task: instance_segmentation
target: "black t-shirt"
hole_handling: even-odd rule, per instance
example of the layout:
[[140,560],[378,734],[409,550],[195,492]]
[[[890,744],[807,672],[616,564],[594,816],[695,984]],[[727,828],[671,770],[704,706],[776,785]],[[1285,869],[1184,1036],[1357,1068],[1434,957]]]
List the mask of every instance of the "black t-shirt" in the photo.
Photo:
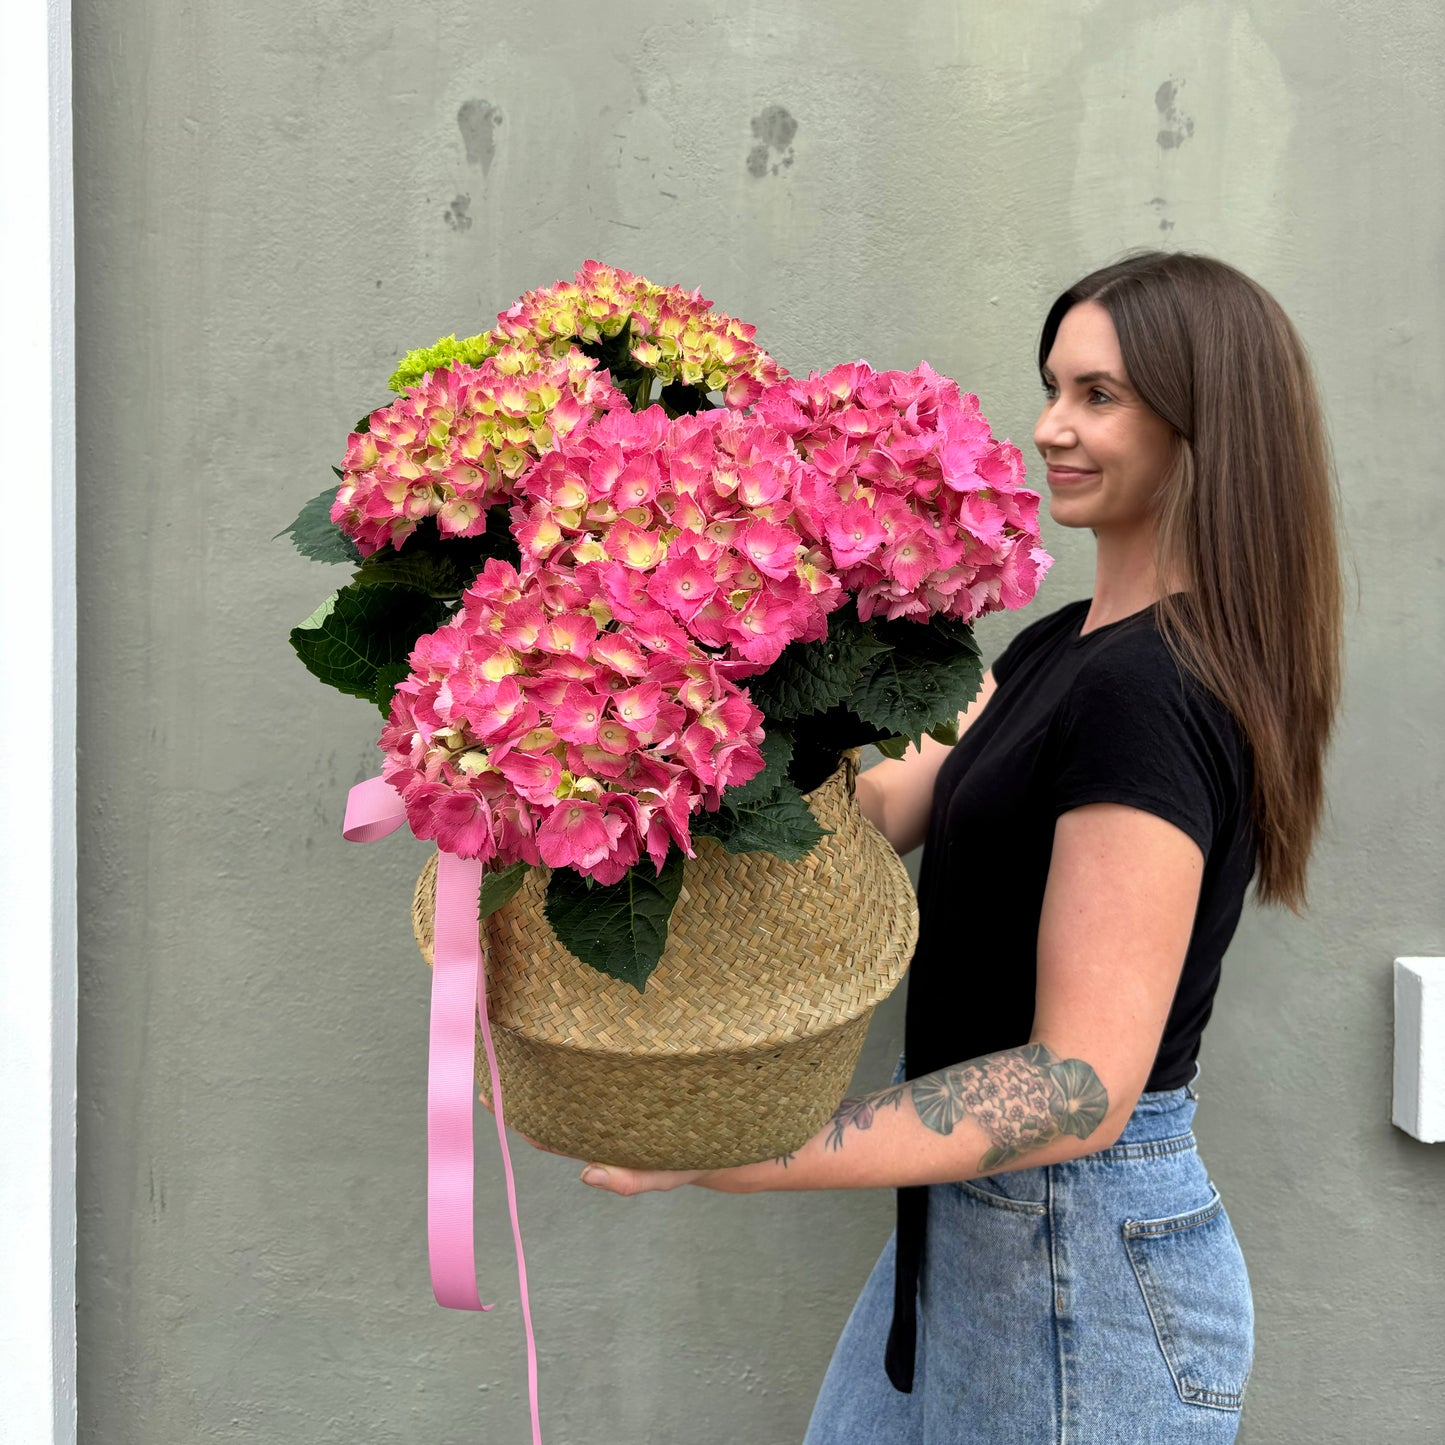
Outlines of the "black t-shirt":
[[[1037,938],[1057,816],[1071,808],[1101,801],[1132,805],[1173,822],[1199,844],[1205,860],[1199,901],[1184,967],[1145,1091],[1173,1089],[1190,1082],[1227,946],[1233,936],[1257,857],[1251,812],[1252,760],[1246,736],[1226,707],[1174,661],[1158,629],[1155,605],[1079,636],[1092,599],[1083,598],[1042,617],[1021,631],[992,665],[997,690],[939,769],[918,886],[921,930],[907,978],[905,1047],[909,1079],[965,1060],[1030,1042],[1034,1014]],[[885,1364],[896,1389],[911,1391],[916,1327],[914,1308],[926,1230],[927,1186],[898,1189],[896,1294]]]

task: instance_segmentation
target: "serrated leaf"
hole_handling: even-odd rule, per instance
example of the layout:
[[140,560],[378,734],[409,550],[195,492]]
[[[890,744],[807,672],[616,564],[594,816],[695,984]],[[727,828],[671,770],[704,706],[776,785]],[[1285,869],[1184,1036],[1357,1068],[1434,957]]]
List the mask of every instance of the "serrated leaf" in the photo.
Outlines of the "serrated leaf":
[[894,734],[863,721],[847,708],[840,706],[799,720],[794,725],[794,753],[789,768],[789,779],[804,795],[816,788],[836,771],[843,751],[884,740]]
[[897,736],[878,740],[873,746],[886,758],[900,760],[905,756],[910,742],[906,737]]
[[494,508],[489,514],[489,525],[487,531],[477,537],[461,539],[445,539],[442,544],[449,559],[455,561],[463,573],[464,587],[481,571],[487,560],[494,559],[504,561],[515,567],[521,567],[520,549],[508,526],[508,510],[504,508]]
[[384,665],[378,669],[372,691],[370,695],[384,717],[389,719],[394,695],[397,686],[410,672],[409,662],[401,660]]
[[525,862],[519,862],[502,869],[484,872],[479,892],[479,919],[484,918],[504,905],[511,899],[522,885],[530,865]]
[[377,701],[378,678],[384,669],[406,661],[418,638],[440,626],[450,615],[444,603],[415,588],[393,583],[362,587],[352,584],[332,594],[303,622],[291,630],[288,638],[305,666],[323,682],[349,694]]
[[589,885],[589,881],[568,868],[554,869],[548,885],[544,913],[558,940],[578,959],[642,992],[666,945],[669,920],[683,881],[684,856],[674,848],[658,875],[649,861],[635,865],[617,885]]
[[929,730],[927,735],[934,740],[945,746],[952,747],[957,743],[959,735],[957,713],[951,718]]
[[788,781],[766,799],[734,805],[725,802],[716,812],[696,814],[691,820],[692,834],[712,837],[730,853],[769,852],[786,861],[795,861],[806,855],[829,832],[819,825],[797,788]]
[[790,644],[766,671],[747,680],[747,686],[755,704],[770,718],[791,719],[826,711],[853,693],[864,668],[888,647],[878,638],[876,625],[860,622],[851,603],[828,617],[828,634],[822,641]]
[[274,536],[272,541],[290,533],[297,550],[305,556],[326,563],[359,563],[362,559],[356,544],[330,518],[330,509],[337,495],[334,486],[323,491],[306,503],[292,523]]
[[982,684],[981,654],[969,628],[956,623],[899,621],[881,623],[878,633],[891,647],[867,663],[847,704],[863,720],[921,745],[922,734],[953,720],[976,696]]
[[460,597],[464,582],[461,566],[449,557],[421,550],[409,550],[399,554],[388,547],[369,556],[352,576],[354,584],[366,586],[389,582],[400,583],[415,587],[433,597],[444,598]]
[[725,790],[723,795],[726,805],[734,808],[741,804],[762,801],[773,796],[787,780],[787,769],[792,757],[793,743],[790,732],[781,725],[768,721],[760,750],[764,759],[764,769],[743,785]]

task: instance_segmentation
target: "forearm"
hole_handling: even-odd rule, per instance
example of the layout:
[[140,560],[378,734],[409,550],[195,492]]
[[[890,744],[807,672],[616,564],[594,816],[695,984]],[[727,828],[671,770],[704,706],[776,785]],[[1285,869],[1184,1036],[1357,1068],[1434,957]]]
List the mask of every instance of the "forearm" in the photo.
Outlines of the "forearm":
[[780,1190],[899,1187],[955,1181],[1077,1158],[1109,1145],[1109,1099],[1092,1066],[1080,1059],[1061,1060],[1040,1042],[983,1056],[858,1098],[844,1099],[828,1124],[796,1152],[777,1159],[706,1173],[696,1183],[721,1192],[746,1193]]
[[[911,749],[905,760],[886,759],[859,775],[855,784],[855,796],[860,810],[901,856],[922,844],[926,828],[933,776],[937,768],[929,769],[926,776],[918,775],[920,756]],[[939,748],[931,739],[925,739],[928,748]]]

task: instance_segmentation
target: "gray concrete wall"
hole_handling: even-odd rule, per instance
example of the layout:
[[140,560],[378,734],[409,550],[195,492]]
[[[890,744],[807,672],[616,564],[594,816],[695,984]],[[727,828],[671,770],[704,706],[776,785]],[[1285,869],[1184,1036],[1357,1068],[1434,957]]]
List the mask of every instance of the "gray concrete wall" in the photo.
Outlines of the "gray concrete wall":
[[[795,372],[862,356],[881,368],[928,361],[972,390],[1037,472],[1034,347],[1046,304],[1070,280],[1135,245],[1205,250],[1245,268],[1278,295],[1311,345],[1326,394],[1362,591],[1349,616],[1348,687],[1308,916],[1246,911],[1204,1047],[1198,1134],[1246,1249],[1257,1296],[1260,1343],[1241,1438],[1275,1444],[1438,1440],[1445,1387],[1445,1154],[1391,1128],[1390,959],[1445,950],[1440,898],[1442,444],[1445,22],[1434,0],[1373,5],[1122,0],[1007,6],[828,4],[287,5],[75,4],[82,658],[81,665],[80,1367],[82,1440],[105,1445],[526,1439],[524,1347],[496,1143],[479,1143],[478,1252],[488,1317],[442,1312],[429,1297],[424,1244],[424,1064],[428,975],[409,933],[410,888],[431,847],[403,833],[361,849],[339,838],[346,788],[377,770],[377,714],[316,684],[290,653],[285,634],[330,590],[332,573],[270,538],[327,479],[349,429],[407,347],[483,328],[514,297],[593,258],[701,288]],[[518,1149],[548,1441],[797,1442],[843,1320],[891,1225],[891,1194],[596,1196],[566,1161]],[[1090,592],[1093,544],[1044,521],[1056,563],[1035,605],[1047,609]],[[876,1016],[858,1082],[884,1083],[902,1034],[899,997]],[[979,625],[989,659],[1029,617],[1026,612]]]

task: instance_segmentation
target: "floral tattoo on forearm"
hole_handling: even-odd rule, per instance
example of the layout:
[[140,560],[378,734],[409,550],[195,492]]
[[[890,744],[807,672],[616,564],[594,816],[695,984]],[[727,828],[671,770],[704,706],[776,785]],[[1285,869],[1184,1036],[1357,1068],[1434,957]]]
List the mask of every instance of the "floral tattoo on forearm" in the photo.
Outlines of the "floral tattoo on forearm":
[[1108,1113],[1108,1094],[1091,1065],[1080,1059],[1059,1060],[1044,1044],[1035,1043],[992,1054],[859,1098],[844,1098],[832,1118],[826,1142],[830,1149],[842,1148],[848,1128],[869,1129],[877,1112],[885,1107],[899,1108],[904,1098],[910,1098],[921,1121],[936,1133],[948,1136],[963,1118],[970,1117],[981,1126],[993,1143],[979,1162],[983,1172],[1003,1168],[1063,1134],[1085,1139],[1096,1130]]

